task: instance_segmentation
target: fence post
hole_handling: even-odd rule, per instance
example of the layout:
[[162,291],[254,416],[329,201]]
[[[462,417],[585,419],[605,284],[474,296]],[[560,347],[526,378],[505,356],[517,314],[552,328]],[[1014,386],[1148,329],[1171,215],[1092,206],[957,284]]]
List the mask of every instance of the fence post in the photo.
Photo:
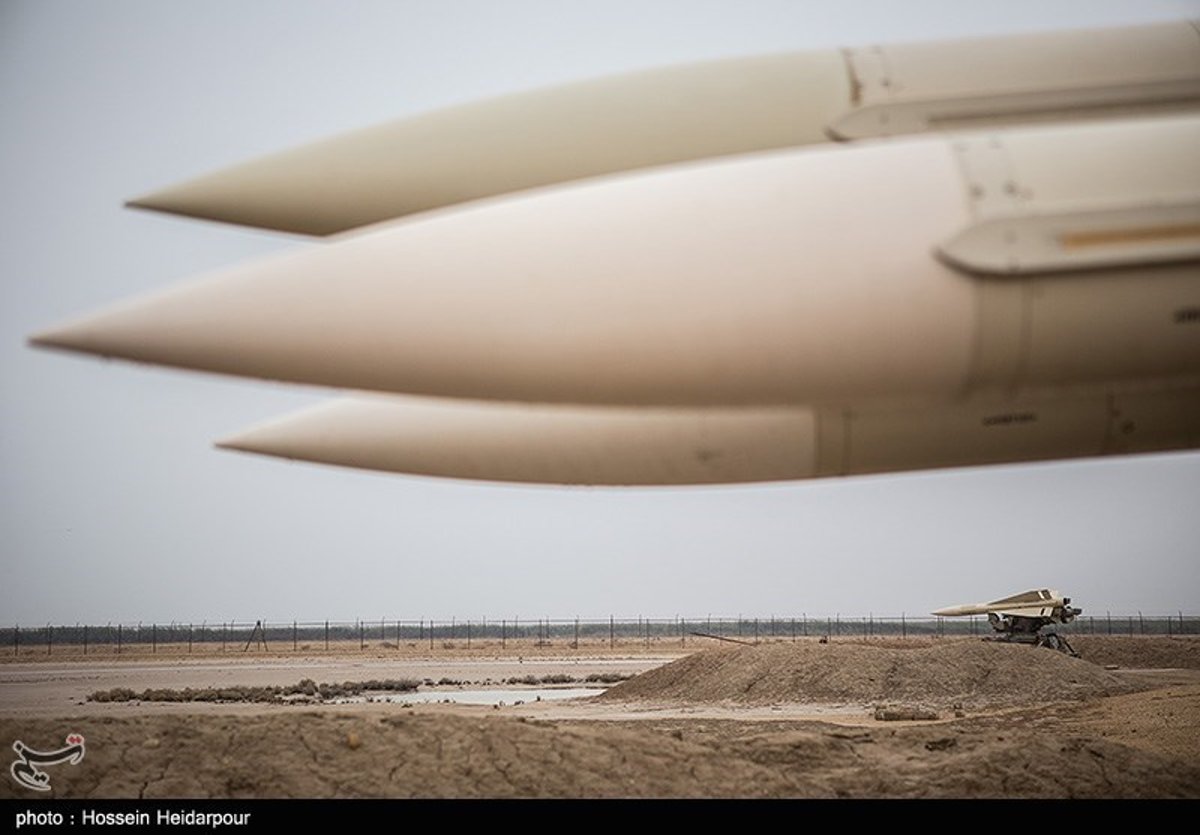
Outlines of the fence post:
[[472,637],[470,620],[468,619],[466,623],[466,633],[467,649],[470,650],[471,646],[471,641]]
[[14,657],[19,656],[19,624],[14,625],[13,640],[13,647]]
[[193,637],[192,635],[193,631],[193,627],[191,623],[189,623],[188,632],[188,653],[190,654],[192,651],[192,645]]
[[325,650],[328,651],[329,647],[329,622],[327,618],[324,623],[324,640]]
[[506,619],[502,619],[502,649],[506,649],[506,637],[507,639],[506,630]]
[[359,619],[358,628],[359,626],[360,644],[360,651],[365,649],[365,641],[364,626],[363,622]]
[[83,629],[83,654],[86,655],[88,647],[88,626],[84,624]]
[[1140,634],[1145,635],[1144,621],[1143,616],[1141,611],[1139,609],[1139,628]]
[[53,628],[51,624],[47,624],[47,653],[49,656],[52,652]]
[[906,639],[906,626],[905,613],[902,612],[901,620],[902,632],[902,639]]
[[156,624],[152,624],[152,654],[156,654],[157,640],[157,635]]
[[122,626],[119,622],[117,633],[117,654],[121,654],[122,644]]
[[615,642],[615,635],[614,620],[614,616],[610,614],[610,649],[614,648]]

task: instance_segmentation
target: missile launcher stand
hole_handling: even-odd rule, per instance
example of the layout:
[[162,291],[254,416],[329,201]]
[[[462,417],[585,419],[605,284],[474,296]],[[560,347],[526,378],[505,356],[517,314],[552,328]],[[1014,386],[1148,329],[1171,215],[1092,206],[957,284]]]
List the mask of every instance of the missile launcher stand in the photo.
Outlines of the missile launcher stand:
[[1028,644],[1032,646],[1040,646],[1066,653],[1072,657],[1080,657],[1070,644],[1065,636],[1051,630],[1054,624],[1069,622],[1083,610],[1071,607],[1062,607],[1054,610],[1050,616],[1044,617],[1009,616],[993,612],[988,614],[988,621],[998,634],[983,640]]

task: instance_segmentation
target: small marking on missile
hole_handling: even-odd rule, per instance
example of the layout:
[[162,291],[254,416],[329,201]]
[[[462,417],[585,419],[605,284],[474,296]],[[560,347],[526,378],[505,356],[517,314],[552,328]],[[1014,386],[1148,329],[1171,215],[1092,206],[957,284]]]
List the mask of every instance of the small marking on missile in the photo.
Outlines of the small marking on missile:
[[1067,232],[1060,235],[1059,240],[1062,246],[1069,249],[1097,246],[1174,241],[1200,237],[1200,224],[1183,224],[1111,229],[1089,231]]
[[1008,413],[983,417],[982,422],[983,426],[1009,425],[1021,423],[1031,423],[1037,420],[1036,413],[1028,412],[1020,413]]
[[1190,307],[1177,310],[1174,315],[1174,321],[1178,324],[1187,324],[1200,322],[1200,308],[1196,307]]

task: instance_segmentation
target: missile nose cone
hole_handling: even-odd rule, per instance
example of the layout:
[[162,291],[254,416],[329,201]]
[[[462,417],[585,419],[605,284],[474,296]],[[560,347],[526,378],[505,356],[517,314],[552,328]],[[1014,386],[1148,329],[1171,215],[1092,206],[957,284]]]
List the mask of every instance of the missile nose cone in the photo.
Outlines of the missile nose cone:
[[[851,157],[838,150],[789,152],[683,167],[552,190],[375,228],[334,242],[251,263],[113,308],[43,336],[44,344],[147,362],[341,388],[481,399],[624,405],[780,405],[843,397],[889,385],[919,392],[961,384],[974,300],[970,287],[931,259],[923,243],[962,222],[964,213],[954,160],[940,141],[861,149]],[[865,249],[846,237],[847,217],[860,218],[866,205],[875,246]],[[925,205],[909,228],[892,222],[911,210],[911,194],[919,184]]]
[[264,431],[259,427],[253,427],[214,441],[213,446],[219,449],[233,451],[255,453],[286,458],[293,458],[297,456],[289,453],[289,444],[285,434],[277,431]]
[[106,349],[109,341],[99,335],[95,323],[96,316],[71,323],[42,330],[27,337],[27,343],[32,347],[87,353],[105,356],[114,353]]
[[96,313],[35,333],[27,339],[32,347],[55,349],[169,365],[189,364],[180,360],[195,329],[187,322],[186,309],[172,311],[172,305],[164,303],[164,293],[107,308]]
[[811,410],[800,408],[728,409],[622,409],[359,395],[321,404],[218,440],[217,447],[292,459],[402,473],[509,482],[608,485],[678,485],[731,483],[788,479],[812,475],[815,462],[815,419]]
[[461,105],[370,127],[241,163],[128,201],[129,206],[302,234],[326,235],[368,224],[474,200],[628,170],[744,152],[825,142],[824,127],[850,101],[849,83],[840,52],[828,51],[731,59],[604,78]]

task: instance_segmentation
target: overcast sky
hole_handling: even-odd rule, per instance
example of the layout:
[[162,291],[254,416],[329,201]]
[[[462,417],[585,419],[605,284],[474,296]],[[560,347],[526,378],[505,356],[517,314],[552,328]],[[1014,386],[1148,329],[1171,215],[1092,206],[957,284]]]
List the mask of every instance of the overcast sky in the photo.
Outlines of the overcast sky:
[[0,0],[0,242],[0,532],[0,625],[86,622],[505,617],[900,615],[1052,585],[1093,613],[1200,613],[1200,454],[1179,454],[738,487],[625,490],[508,486],[379,474],[217,451],[212,439],[332,395],[320,390],[137,366],[30,349],[27,335],[97,307],[258,255],[317,244],[297,238],[122,209],[129,197],[254,156],[361,126],[476,98],[655,65],[793,49],[1200,17],[1200,3],[1146,0],[666,1],[648,0],[400,2],[82,2]]

